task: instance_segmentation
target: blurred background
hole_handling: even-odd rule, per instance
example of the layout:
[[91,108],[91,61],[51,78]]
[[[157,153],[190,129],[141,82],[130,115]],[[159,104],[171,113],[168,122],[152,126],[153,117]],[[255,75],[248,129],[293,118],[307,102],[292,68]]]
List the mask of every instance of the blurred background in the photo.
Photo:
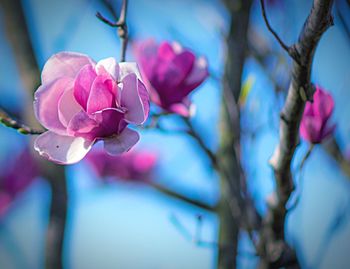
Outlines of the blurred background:
[[[54,246],[62,246],[63,268],[184,269],[213,269],[217,266],[219,218],[213,210],[220,197],[219,180],[208,159],[191,138],[181,134],[150,129],[141,130],[141,141],[126,158],[125,165],[115,168],[112,162],[96,148],[80,163],[56,170],[42,173],[36,161],[38,157],[31,149],[32,137],[22,135],[11,129],[0,125],[0,268],[51,268],[47,264],[48,257],[58,255],[47,244],[58,229],[64,231],[64,238],[54,242]],[[289,244],[296,249],[302,268],[348,268],[350,243],[350,175],[344,168],[347,155],[350,159],[349,91],[350,79],[350,10],[348,1],[337,0],[334,6],[335,25],[325,33],[316,52],[311,79],[331,93],[335,101],[335,112],[331,120],[337,125],[334,137],[340,147],[343,164],[322,145],[316,146],[302,171],[298,167],[308,148],[307,143],[301,142],[293,162],[293,167],[296,189],[291,198],[300,202],[287,215],[286,232]],[[0,6],[0,106],[14,117],[35,127],[32,117],[32,97],[39,78],[29,63],[35,59],[40,70],[52,54],[62,51],[74,51],[86,54],[96,60],[108,57],[119,57],[120,42],[115,30],[104,24],[94,16],[97,11],[113,19],[113,10],[120,11],[120,1],[78,0],[30,0],[14,1],[22,8],[24,21],[18,24],[20,13],[6,11],[5,0]],[[209,60],[210,77],[190,96],[197,109],[193,122],[212,151],[218,149],[221,84],[225,58],[225,42],[230,14],[220,0],[129,0],[127,21],[131,36],[126,59],[133,62],[132,43],[146,39],[176,41]],[[278,141],[278,121],[290,78],[291,62],[268,32],[262,19],[259,1],[253,1],[248,35],[249,47],[242,78],[243,88],[240,99],[242,164],[247,178],[247,186],[260,215],[266,214],[268,200],[273,199],[274,177],[268,161]],[[271,23],[289,45],[296,40],[311,7],[312,1],[295,0],[267,1],[267,10]],[[258,260],[247,234],[241,232],[238,248],[238,268],[255,268]],[[28,51],[19,62],[16,45],[26,41],[21,37],[26,32],[34,52]],[[165,126],[182,126],[175,116],[166,116],[162,121]],[[53,201],[58,201],[58,208],[52,208]],[[59,190],[66,190],[67,197]]]

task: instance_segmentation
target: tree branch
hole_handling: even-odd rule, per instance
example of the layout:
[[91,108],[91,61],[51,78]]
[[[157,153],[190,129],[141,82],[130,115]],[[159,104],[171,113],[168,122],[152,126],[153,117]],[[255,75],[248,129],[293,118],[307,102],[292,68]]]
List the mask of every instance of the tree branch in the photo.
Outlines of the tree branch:
[[193,199],[182,194],[167,188],[162,185],[157,183],[153,181],[149,181],[151,182],[147,182],[147,184],[154,188],[158,191],[166,195],[176,199],[192,205],[200,208],[206,210],[210,211],[214,211],[215,209],[215,207],[213,207],[196,199]]
[[326,151],[339,165],[343,172],[349,179],[350,181],[350,160],[347,159],[343,154],[340,149],[340,147],[334,136],[332,136],[332,137],[323,143],[322,145]]
[[312,8],[301,32],[298,41],[294,46],[299,56],[300,64],[294,62],[292,70],[291,80],[286,101],[281,113],[280,128],[280,137],[279,142],[270,161],[270,163],[274,171],[276,183],[277,201],[276,205],[270,209],[264,221],[264,227],[261,233],[262,252],[267,260],[269,266],[273,265],[277,267],[290,262],[297,262],[295,254],[284,241],[284,227],[286,212],[285,206],[294,188],[290,166],[296,148],[299,142],[299,127],[306,101],[305,96],[312,96],[314,90],[311,86],[310,79],[311,69],[315,51],[322,34],[334,23],[331,14],[332,0],[314,0]]
[[275,38],[280,45],[288,54],[288,55],[298,63],[300,64],[298,55],[299,56],[293,46],[289,46],[285,44],[276,32],[271,26],[266,14],[265,5],[264,0],[260,0],[262,11],[263,18],[268,29]]
[[262,11],[263,18],[268,29],[275,38],[282,48],[289,54],[290,54],[290,47],[285,44],[276,32],[272,27],[270,24],[266,14],[265,5],[264,0],[260,0]]
[[0,123],[1,123],[7,127],[17,130],[20,133],[26,135],[38,135],[43,133],[43,131],[39,130],[35,130],[31,128],[24,124],[20,123],[8,115],[4,110],[5,109],[0,108]]
[[96,13],[96,17],[102,21],[103,22],[112,27],[117,27],[118,29],[117,33],[121,41],[121,43],[120,62],[124,62],[125,60],[126,51],[127,47],[128,39],[128,30],[126,22],[128,0],[123,0],[120,15],[118,21],[114,22],[111,21],[106,18],[99,12]]
[[206,155],[207,155],[211,162],[214,168],[218,169],[218,165],[216,156],[206,144],[202,138],[198,133],[190,120],[191,119],[189,119],[185,117],[181,117],[181,118],[185,124],[188,128],[189,129],[185,132],[195,140]]
[[240,154],[239,150],[240,136],[240,123],[239,110],[237,104],[241,89],[241,83],[243,68],[247,53],[247,45],[248,29],[250,16],[251,0],[246,0],[234,1],[226,0],[225,4],[230,14],[229,30],[226,39],[226,47],[225,68],[222,80],[223,93],[221,107],[220,130],[220,145],[217,160],[219,165],[218,170],[220,177],[220,192],[221,192],[218,211],[220,221],[219,234],[219,246],[229,246],[224,248],[219,248],[218,261],[218,269],[231,269],[236,268],[237,247],[241,226],[247,210],[242,195],[242,172],[240,166]]

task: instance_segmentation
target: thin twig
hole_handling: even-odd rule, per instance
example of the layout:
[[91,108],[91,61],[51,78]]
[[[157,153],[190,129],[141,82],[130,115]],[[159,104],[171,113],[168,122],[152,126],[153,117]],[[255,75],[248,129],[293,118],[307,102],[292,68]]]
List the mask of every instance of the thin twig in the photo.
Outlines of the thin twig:
[[304,166],[306,161],[307,161],[311,154],[314,148],[315,144],[310,144],[308,150],[302,160],[299,167],[299,171],[303,171],[302,170]]
[[[192,242],[199,247],[205,247],[214,248],[225,249],[229,250],[235,247],[235,246],[228,244],[223,245],[218,242],[214,241],[206,241],[201,238],[200,234],[202,229],[203,223],[203,216],[201,215],[197,215],[195,216],[196,220],[196,228],[193,236],[192,232],[180,221],[180,220],[175,214],[171,214],[170,216],[170,220],[174,226],[184,238]],[[244,250],[246,251],[238,251],[237,255],[244,255],[253,257],[257,257],[257,256],[256,252],[250,251]]]
[[192,123],[189,119],[185,117],[180,117],[188,128],[187,134],[191,136],[198,144],[203,151],[209,158],[214,168],[218,168],[217,158],[215,154],[212,151],[206,144],[202,138],[198,133]]
[[118,29],[117,33],[121,41],[121,43],[120,62],[124,62],[125,60],[126,51],[127,47],[128,39],[128,31],[126,22],[126,18],[127,10],[128,0],[123,0],[120,15],[118,21],[114,22],[111,21],[106,18],[99,12],[96,13],[96,17],[102,21],[103,22],[112,27],[117,27]]
[[17,130],[20,133],[26,135],[39,135],[43,133],[45,131],[37,130],[33,129],[24,124],[20,123],[14,119],[9,116],[1,107],[0,110],[0,123],[1,123],[7,127]]
[[350,160],[343,154],[337,141],[333,135],[332,137],[325,141],[322,145],[323,147],[326,151],[339,165],[345,175],[347,175],[347,176],[350,181]]
[[207,155],[215,169],[218,169],[218,165],[217,158],[215,154],[206,144],[202,138],[198,133],[196,129],[188,118],[180,116],[180,118],[185,124],[187,128],[188,129],[167,129],[162,126],[159,121],[160,117],[168,115],[167,113],[161,113],[157,114],[153,114],[152,117],[152,121],[148,126],[144,126],[143,129],[154,129],[154,128],[163,133],[168,134],[183,134],[187,135],[191,137],[195,140],[206,155]]
[[298,52],[291,46],[286,45],[276,32],[272,27],[267,17],[266,13],[264,0],[260,0],[262,11],[263,18],[268,29],[278,42],[283,49],[287,52],[289,56],[299,64],[300,64],[299,58],[296,53]]
[[174,191],[163,186],[153,181],[149,181],[151,182],[147,182],[147,184],[154,188],[158,191],[176,199],[180,200],[184,202],[200,208],[206,210],[211,211],[215,210],[215,207],[211,206],[196,199],[193,199],[182,194]]
[[[310,156],[314,148],[315,144],[310,144],[308,149],[300,163],[298,170],[299,175],[299,179],[297,180],[298,184],[298,189],[302,189],[301,188],[300,184],[301,186],[303,171],[304,171],[303,169],[306,162]],[[298,204],[299,204],[300,198],[300,192],[298,193],[296,193],[297,197],[295,199],[294,203],[287,208],[287,211],[290,212],[294,209],[295,209]]]

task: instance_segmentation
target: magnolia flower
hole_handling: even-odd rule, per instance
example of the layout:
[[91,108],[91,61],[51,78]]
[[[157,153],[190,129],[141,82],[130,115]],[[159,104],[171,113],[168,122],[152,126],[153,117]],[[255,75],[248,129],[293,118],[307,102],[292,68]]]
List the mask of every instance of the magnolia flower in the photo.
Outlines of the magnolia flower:
[[101,150],[94,150],[87,155],[86,159],[95,171],[98,176],[102,178],[110,177],[119,179],[124,180],[134,180],[143,181],[148,180],[155,166],[157,157],[154,153],[143,151],[137,151],[133,150],[127,153],[122,155],[112,156],[107,154]]
[[207,62],[203,57],[197,58],[191,51],[184,49],[177,43],[172,44],[165,42],[158,45],[152,39],[144,42],[140,43],[135,46],[135,52],[144,80],[151,92],[151,97],[153,102],[167,111],[179,114],[183,116],[190,116],[190,107],[191,103],[189,99],[188,95],[203,82],[208,75]]
[[80,161],[87,153],[95,142],[102,140],[106,151],[111,154],[118,154],[128,151],[139,139],[139,133],[127,127],[129,123],[136,124],[142,124],[148,116],[149,110],[149,99],[148,92],[141,80],[136,63],[117,63],[114,58],[107,58],[96,63],[86,55],[69,52],[62,52],[52,56],[46,63],[41,74],[42,84],[35,93],[34,110],[38,120],[48,131],[39,136],[35,142],[35,148],[41,155],[54,162],[61,164],[71,164]]
[[2,172],[0,176],[0,217],[4,215],[16,197],[29,186],[38,175],[38,168],[35,163],[29,151],[26,149],[12,162],[8,165],[3,167]]
[[313,102],[307,102],[305,108],[301,122],[300,129],[300,134],[302,138],[311,143],[315,144],[320,143],[326,138],[333,133],[336,125],[330,125],[329,120],[333,112],[334,106],[334,102],[332,96],[320,87],[316,86],[316,90],[313,98]]

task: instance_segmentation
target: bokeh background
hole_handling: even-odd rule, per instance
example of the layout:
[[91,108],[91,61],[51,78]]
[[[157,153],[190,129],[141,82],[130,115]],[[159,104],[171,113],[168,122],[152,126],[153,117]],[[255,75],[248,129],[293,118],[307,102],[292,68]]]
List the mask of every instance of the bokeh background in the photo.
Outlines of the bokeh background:
[[[218,219],[215,214],[164,194],[146,182],[131,180],[114,180],[106,184],[99,177],[88,162],[84,161],[66,168],[69,202],[63,258],[64,268],[183,269],[214,269],[217,262]],[[146,39],[177,41],[208,59],[211,75],[191,96],[197,110],[193,121],[213,151],[218,147],[218,128],[221,94],[220,78],[223,70],[225,48],[224,37],[227,30],[229,14],[219,0],[130,0],[127,20],[131,37],[126,60],[134,60],[131,43]],[[286,232],[289,243],[296,249],[303,268],[347,268],[350,263],[350,179],[322,146],[316,146],[301,172],[298,167],[309,146],[303,141],[296,151],[293,170],[297,187],[291,200],[299,199],[299,203],[288,215]],[[250,86],[247,97],[242,99],[241,107],[242,147],[242,160],[247,177],[248,187],[260,214],[264,214],[267,208],[266,203],[274,188],[273,171],[267,163],[278,140],[278,121],[289,80],[290,61],[272,38],[262,19],[259,2],[253,4],[250,26],[250,40],[266,57],[262,60],[252,53],[246,62],[242,81]],[[105,6],[99,0],[23,0],[22,5],[37,60],[41,68],[51,55],[60,51],[74,51],[87,54],[96,60],[112,56],[118,59],[120,42],[114,30],[95,18],[96,10],[109,15]],[[156,183],[199,201],[213,205],[219,200],[219,181],[208,160],[189,137],[171,132],[166,134],[155,130],[141,130],[141,141],[135,149],[153,152],[158,158],[151,178]],[[48,223],[51,192],[48,183],[40,175],[21,192],[0,217],[0,268],[44,268],[45,236]],[[335,101],[335,111],[332,121],[337,124],[335,135],[345,156],[350,146],[350,98],[350,38],[337,12],[342,12],[346,24],[350,25],[349,7],[345,1],[336,1],[335,25],[325,33],[316,52],[311,81],[321,85],[331,93]],[[11,47],[6,38],[3,19],[4,15],[0,9],[0,105],[14,115],[20,115],[31,97],[25,93]],[[288,44],[295,41],[312,4],[310,0],[269,1],[268,12],[272,24]],[[0,125],[0,179],[16,162],[18,171],[29,165],[27,161],[19,161],[18,157],[31,139]],[[242,232],[239,247],[238,268],[255,268],[257,261],[251,243]],[[170,116],[163,119],[165,126],[180,126],[175,117]],[[118,10],[120,3],[115,1],[114,6]]]

